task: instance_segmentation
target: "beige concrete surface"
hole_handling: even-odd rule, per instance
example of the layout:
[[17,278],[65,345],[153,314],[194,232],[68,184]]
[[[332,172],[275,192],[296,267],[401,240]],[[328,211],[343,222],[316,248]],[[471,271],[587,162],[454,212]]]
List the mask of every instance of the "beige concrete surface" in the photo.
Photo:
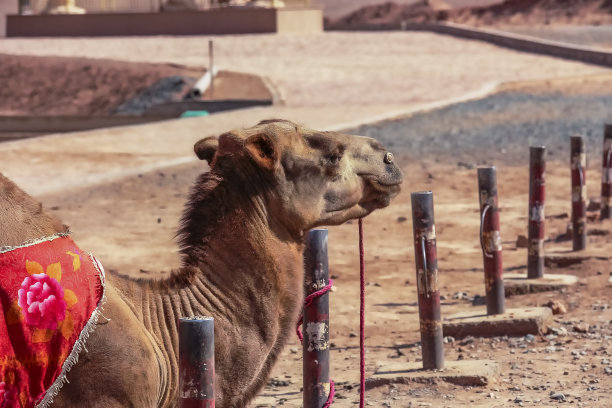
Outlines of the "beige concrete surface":
[[544,277],[537,279],[528,279],[526,273],[512,273],[504,274],[504,284],[506,297],[514,295],[559,290],[577,284],[578,279],[575,275],[561,274],[551,274],[544,272]]
[[507,309],[505,313],[496,315],[487,315],[485,306],[476,308],[470,308],[469,311],[457,313],[444,317],[443,324],[443,328],[444,336],[451,336],[455,338],[460,338],[468,336],[490,337],[507,335],[508,336],[522,336],[528,334],[533,334],[535,335],[546,332],[547,328],[552,322],[552,312],[550,308],[546,307],[517,308]]
[[251,73],[269,78],[279,88],[289,106],[323,106],[334,107],[425,103],[462,95],[480,88],[486,83],[525,80],[545,79],[610,72],[609,69],[550,57],[518,52],[477,41],[464,40],[437,34],[422,32],[331,32],[314,35],[270,35],[155,37],[70,38],[9,38],[0,42],[0,53],[91,57],[131,61],[166,62],[196,66],[208,66],[207,50],[209,38],[214,41],[216,66],[220,69]]
[[252,126],[261,120],[280,117],[303,123],[320,130],[349,126],[366,117],[375,119],[377,114],[383,117],[404,112],[407,107],[395,106],[362,107],[349,108],[331,113],[325,108],[307,107],[303,108],[277,107],[256,108],[216,114],[205,117],[179,119],[149,124],[57,135],[9,142],[0,144],[0,171],[34,196],[38,196],[111,181],[161,168],[174,166],[197,160],[193,152],[193,144],[203,137],[220,134],[231,129]]
[[373,376],[366,380],[366,389],[389,384],[404,384],[414,382],[429,382],[444,381],[459,385],[474,386],[482,386],[492,384],[500,372],[500,368],[499,364],[492,360],[463,360],[459,361],[446,361],[444,369],[436,370],[422,370],[422,362],[392,363],[381,363]]
[[265,118],[287,118],[317,129],[340,129],[378,120],[395,117],[420,109],[428,109],[445,104],[483,96],[505,81],[529,80],[604,73],[606,69],[549,57],[520,53],[481,43],[428,33],[390,32],[386,33],[326,33],[318,35],[259,35],[196,37],[63,38],[7,39],[0,42],[0,53],[94,57],[132,61],[167,62],[197,66],[207,65],[208,38],[213,38],[215,46],[215,63],[219,68],[252,73],[268,78],[279,90],[288,106],[259,108],[154,124],[77,133],[0,144],[1,171],[33,195],[43,195],[81,186],[111,181],[123,177],[188,162],[194,159],[192,148],[194,142],[205,136],[216,135],[234,128],[252,125]]

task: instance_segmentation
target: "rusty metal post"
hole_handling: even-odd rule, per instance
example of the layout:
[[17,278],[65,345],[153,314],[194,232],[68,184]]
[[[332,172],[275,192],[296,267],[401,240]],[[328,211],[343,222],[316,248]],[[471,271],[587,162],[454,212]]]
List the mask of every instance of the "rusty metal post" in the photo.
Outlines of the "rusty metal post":
[[444,367],[443,333],[440,306],[440,295],[438,283],[437,254],[433,205],[433,193],[429,192],[415,192],[411,194],[416,271],[422,352],[423,369],[439,369]]
[[604,128],[603,155],[602,164],[602,176],[601,199],[601,204],[600,219],[607,219],[612,218],[612,208],[611,206],[612,188],[612,124],[606,124]]
[[[308,408],[320,408],[327,402],[330,391],[330,377],[329,370],[330,366],[329,351],[329,292],[313,299],[310,305],[304,307],[303,316],[303,407]],[[304,266],[305,270],[304,289],[304,295],[307,296],[325,287],[329,282],[328,253],[328,229],[314,229],[309,232],[304,253]]]
[[179,318],[179,407],[184,408],[215,408],[214,388],[215,380],[214,333],[214,319],[210,317],[197,317]]
[[571,153],[570,157],[571,171],[572,218],[573,234],[573,250],[576,251],[586,249],[586,167],[586,155],[584,143],[582,136],[577,136],[571,136],[570,145],[571,143]]
[[528,238],[528,278],[543,278],[544,256],[544,252],[543,245],[544,241],[545,221],[544,209],[545,201],[545,157],[546,149],[542,146],[530,147],[530,170],[529,193]]
[[487,315],[501,314],[505,312],[505,296],[503,279],[502,258],[502,251],[498,202],[496,175],[496,167],[478,168],[478,182],[481,226],[480,227],[480,238],[483,255],[486,295]]

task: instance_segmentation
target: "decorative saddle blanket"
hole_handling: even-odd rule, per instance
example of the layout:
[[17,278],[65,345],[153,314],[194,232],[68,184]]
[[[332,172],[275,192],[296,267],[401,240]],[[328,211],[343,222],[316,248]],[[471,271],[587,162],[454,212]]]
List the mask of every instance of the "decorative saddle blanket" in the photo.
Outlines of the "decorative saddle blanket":
[[83,349],[89,334],[94,330],[104,297],[105,276],[102,266],[92,255],[82,252],[65,233],[16,247],[0,247],[0,343],[0,408],[48,407],[66,379],[66,374],[77,361],[79,352]]

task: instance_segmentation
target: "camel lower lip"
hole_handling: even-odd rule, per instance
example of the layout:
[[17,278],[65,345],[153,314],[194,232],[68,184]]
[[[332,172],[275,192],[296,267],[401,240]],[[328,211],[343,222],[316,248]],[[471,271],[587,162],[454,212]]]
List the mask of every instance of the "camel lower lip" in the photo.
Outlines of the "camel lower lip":
[[396,189],[400,189],[401,181],[392,183],[385,183],[378,179],[373,177],[364,177],[367,181],[371,185],[378,190],[383,191],[388,191],[392,192]]

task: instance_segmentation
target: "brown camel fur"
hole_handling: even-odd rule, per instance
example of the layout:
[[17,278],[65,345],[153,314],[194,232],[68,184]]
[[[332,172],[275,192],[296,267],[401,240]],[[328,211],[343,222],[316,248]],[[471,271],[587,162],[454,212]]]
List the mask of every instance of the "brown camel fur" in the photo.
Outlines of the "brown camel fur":
[[[170,278],[156,281],[132,279],[114,274],[107,274],[107,300],[103,314],[110,320],[102,319],[88,341],[87,350],[68,374],[69,383],[62,388],[55,402],[58,407],[168,407],[177,405],[178,387],[177,334],[176,319],[181,316],[206,315],[215,317],[216,406],[220,408],[245,406],[264,386],[274,363],[293,330],[302,304],[303,265],[302,258],[304,234],[313,227],[340,224],[348,220],[366,216],[375,209],[385,207],[398,192],[402,176],[391,155],[375,139],[307,129],[287,121],[270,120],[253,127],[203,139],[195,145],[196,155],[210,164],[210,171],[200,176],[193,187],[178,234],[183,264]],[[11,245],[66,229],[61,223],[41,212],[40,205],[3,177],[0,204],[1,245]]]

